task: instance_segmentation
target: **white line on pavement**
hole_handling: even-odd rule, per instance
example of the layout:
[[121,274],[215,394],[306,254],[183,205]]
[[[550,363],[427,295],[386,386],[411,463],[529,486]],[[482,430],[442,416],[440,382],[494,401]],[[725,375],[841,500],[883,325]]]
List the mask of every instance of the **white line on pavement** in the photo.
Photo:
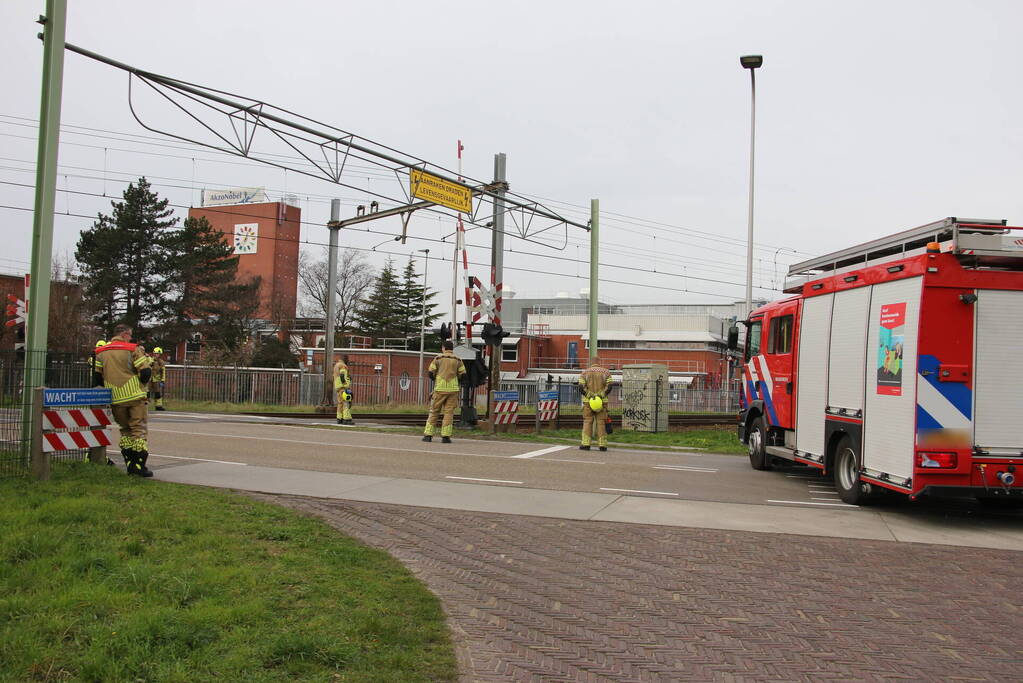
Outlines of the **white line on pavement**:
[[619,492],[630,493],[638,493],[673,496],[677,496],[680,494],[673,492],[662,492],[656,491],[634,490],[615,488],[600,488],[601,491]]
[[214,463],[236,465],[247,466],[247,463],[230,461],[207,459],[190,457],[163,455],[152,453],[148,454],[152,457],[175,459],[184,460],[189,460]]
[[653,469],[678,471],[697,472],[714,473],[720,471],[717,469],[682,466],[654,466]]
[[513,456],[511,458],[520,459],[531,458],[569,448],[568,446],[553,446],[551,447],[537,450]]
[[834,506],[852,508],[858,508],[859,506],[842,503],[829,503],[813,502],[769,499],[767,502],[772,503],[805,505],[828,506]]
[[[381,450],[405,452],[422,452],[446,455],[452,455],[476,457],[506,458],[510,457],[505,455],[465,453],[435,450],[428,448],[415,450],[411,448],[387,447],[325,441],[309,441],[269,437],[234,435],[177,430],[150,428],[149,432],[157,432],[183,434],[197,436],[209,436],[221,439],[245,439],[308,445],[313,445],[325,447],[345,447],[372,450]],[[339,433],[332,431],[327,434]]]
[[811,500],[820,501],[834,501],[837,499],[833,498],[824,498],[811,496]]
[[519,481],[502,480],[479,478],[452,476],[447,476],[444,478],[449,479],[483,482],[513,484],[523,484],[523,482]]

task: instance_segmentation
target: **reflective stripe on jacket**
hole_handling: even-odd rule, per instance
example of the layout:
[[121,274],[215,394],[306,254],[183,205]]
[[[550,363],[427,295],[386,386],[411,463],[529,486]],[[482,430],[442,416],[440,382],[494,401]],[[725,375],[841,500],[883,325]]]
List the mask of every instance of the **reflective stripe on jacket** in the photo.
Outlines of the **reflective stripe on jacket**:
[[462,361],[449,351],[445,351],[432,361],[429,367],[429,372],[433,373],[435,382],[434,391],[444,393],[457,392],[459,388],[459,379],[466,372]]
[[141,346],[125,342],[112,342],[97,350],[96,355],[95,369],[102,375],[104,387],[112,390],[112,404],[123,404],[145,399],[147,395],[139,380],[138,372],[148,367],[152,361],[145,353],[145,349]]
[[338,361],[333,367],[334,389],[338,390],[351,387],[351,378],[347,366],[342,361]]

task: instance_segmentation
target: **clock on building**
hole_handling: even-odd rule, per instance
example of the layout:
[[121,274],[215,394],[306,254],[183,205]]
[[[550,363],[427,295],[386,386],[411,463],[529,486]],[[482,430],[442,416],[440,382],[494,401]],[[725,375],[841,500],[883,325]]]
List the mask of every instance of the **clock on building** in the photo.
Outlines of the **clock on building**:
[[257,254],[258,223],[248,223],[234,225],[234,238],[233,242],[235,254]]

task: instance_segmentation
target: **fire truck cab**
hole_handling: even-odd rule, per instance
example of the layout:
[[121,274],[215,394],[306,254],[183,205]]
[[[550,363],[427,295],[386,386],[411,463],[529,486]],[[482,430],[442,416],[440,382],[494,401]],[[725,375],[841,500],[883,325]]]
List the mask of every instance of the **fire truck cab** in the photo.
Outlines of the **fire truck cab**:
[[862,504],[878,486],[911,496],[968,494],[982,500],[1023,499],[1023,233],[1001,221],[949,218],[791,266],[785,290],[790,296],[754,310],[747,319],[738,436],[747,445],[752,468],[763,471],[779,461],[791,461],[819,469],[832,476],[844,503]]

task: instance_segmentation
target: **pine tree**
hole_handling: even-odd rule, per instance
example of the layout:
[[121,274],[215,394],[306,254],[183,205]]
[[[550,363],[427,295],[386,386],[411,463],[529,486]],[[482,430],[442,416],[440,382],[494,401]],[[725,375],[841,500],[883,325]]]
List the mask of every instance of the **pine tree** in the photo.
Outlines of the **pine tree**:
[[401,307],[401,287],[395,273],[393,261],[389,259],[377,277],[370,294],[364,301],[359,314],[358,326],[362,334],[376,338],[395,337],[402,336],[403,318]]
[[423,287],[420,283],[420,277],[416,272],[414,259],[410,258],[402,273],[402,280],[399,292],[399,309],[401,313],[401,336],[410,339],[410,346],[418,350],[421,324],[427,330],[431,330],[434,322],[440,318],[443,314],[433,312],[438,306],[432,300],[437,296],[437,292],[426,289],[425,321],[423,314]]
[[166,231],[176,225],[177,219],[173,218],[166,199],[160,199],[143,176],[124,191],[122,201],[112,202],[112,215],[99,214],[92,228],[83,231],[77,244],[75,256],[81,269],[84,292],[94,307],[93,321],[109,334],[115,324],[122,321],[136,328],[136,336],[142,336],[144,328],[153,326],[168,316],[168,297],[164,285],[168,268],[173,259],[165,244]]
[[173,270],[168,273],[167,288],[171,299],[172,315],[166,322],[162,330],[164,338],[180,340],[193,331],[201,332],[208,341],[228,351],[234,351],[247,339],[251,320],[258,307],[258,291],[260,282],[257,277],[243,284],[236,281],[239,259],[225,235],[211,226],[205,217],[185,219],[182,230],[167,235],[165,242],[170,252],[174,254]]

